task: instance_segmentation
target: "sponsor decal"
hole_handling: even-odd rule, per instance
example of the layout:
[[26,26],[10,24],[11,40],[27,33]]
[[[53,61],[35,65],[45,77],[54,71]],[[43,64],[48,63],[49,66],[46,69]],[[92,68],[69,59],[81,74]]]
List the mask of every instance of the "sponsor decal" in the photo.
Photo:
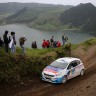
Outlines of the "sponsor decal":
[[47,69],[46,69],[43,71],[51,72],[55,74],[59,73],[53,70]]
[[57,74],[60,69],[59,68],[55,68],[51,66],[47,66],[44,70],[44,71],[51,72],[55,74]]

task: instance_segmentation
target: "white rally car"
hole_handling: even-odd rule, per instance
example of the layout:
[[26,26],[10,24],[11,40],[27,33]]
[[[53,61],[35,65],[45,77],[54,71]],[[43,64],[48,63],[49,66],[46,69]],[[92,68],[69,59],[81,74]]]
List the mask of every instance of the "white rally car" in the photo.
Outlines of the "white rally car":
[[84,66],[80,59],[76,58],[68,57],[63,57],[65,58],[61,58],[56,60],[49,65],[45,68],[44,69],[42,72],[42,80],[53,83],[66,83],[66,81],[79,75],[83,76],[84,74]]

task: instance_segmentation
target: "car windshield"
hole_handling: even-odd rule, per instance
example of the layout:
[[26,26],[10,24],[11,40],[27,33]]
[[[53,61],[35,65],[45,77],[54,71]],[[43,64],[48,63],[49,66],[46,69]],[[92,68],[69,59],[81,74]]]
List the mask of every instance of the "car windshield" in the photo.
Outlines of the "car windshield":
[[66,62],[61,62],[55,61],[51,63],[50,66],[62,69],[65,69],[67,67],[68,63]]

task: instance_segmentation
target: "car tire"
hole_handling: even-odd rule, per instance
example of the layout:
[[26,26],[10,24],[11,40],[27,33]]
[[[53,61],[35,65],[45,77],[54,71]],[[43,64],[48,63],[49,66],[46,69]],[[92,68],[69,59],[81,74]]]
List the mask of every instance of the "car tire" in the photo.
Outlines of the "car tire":
[[64,76],[62,80],[62,83],[66,83],[67,81],[67,76]]
[[80,73],[81,76],[85,75],[84,74],[84,69],[82,69]]

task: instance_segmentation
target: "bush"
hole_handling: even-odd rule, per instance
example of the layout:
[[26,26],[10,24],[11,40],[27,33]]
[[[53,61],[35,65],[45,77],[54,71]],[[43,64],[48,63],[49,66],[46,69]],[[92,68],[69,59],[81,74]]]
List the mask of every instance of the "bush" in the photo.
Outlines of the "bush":
[[33,75],[37,76],[36,75],[40,76],[41,72],[42,72],[43,68],[49,64],[54,60],[55,60],[55,57],[57,56],[54,56],[50,54],[51,55],[40,56],[42,57],[37,56],[33,57],[29,57],[17,55],[13,56],[12,55],[6,56],[4,56],[0,57],[0,81],[4,81],[12,83],[13,82],[22,82],[20,81],[27,79],[25,78],[31,79],[35,76]]

